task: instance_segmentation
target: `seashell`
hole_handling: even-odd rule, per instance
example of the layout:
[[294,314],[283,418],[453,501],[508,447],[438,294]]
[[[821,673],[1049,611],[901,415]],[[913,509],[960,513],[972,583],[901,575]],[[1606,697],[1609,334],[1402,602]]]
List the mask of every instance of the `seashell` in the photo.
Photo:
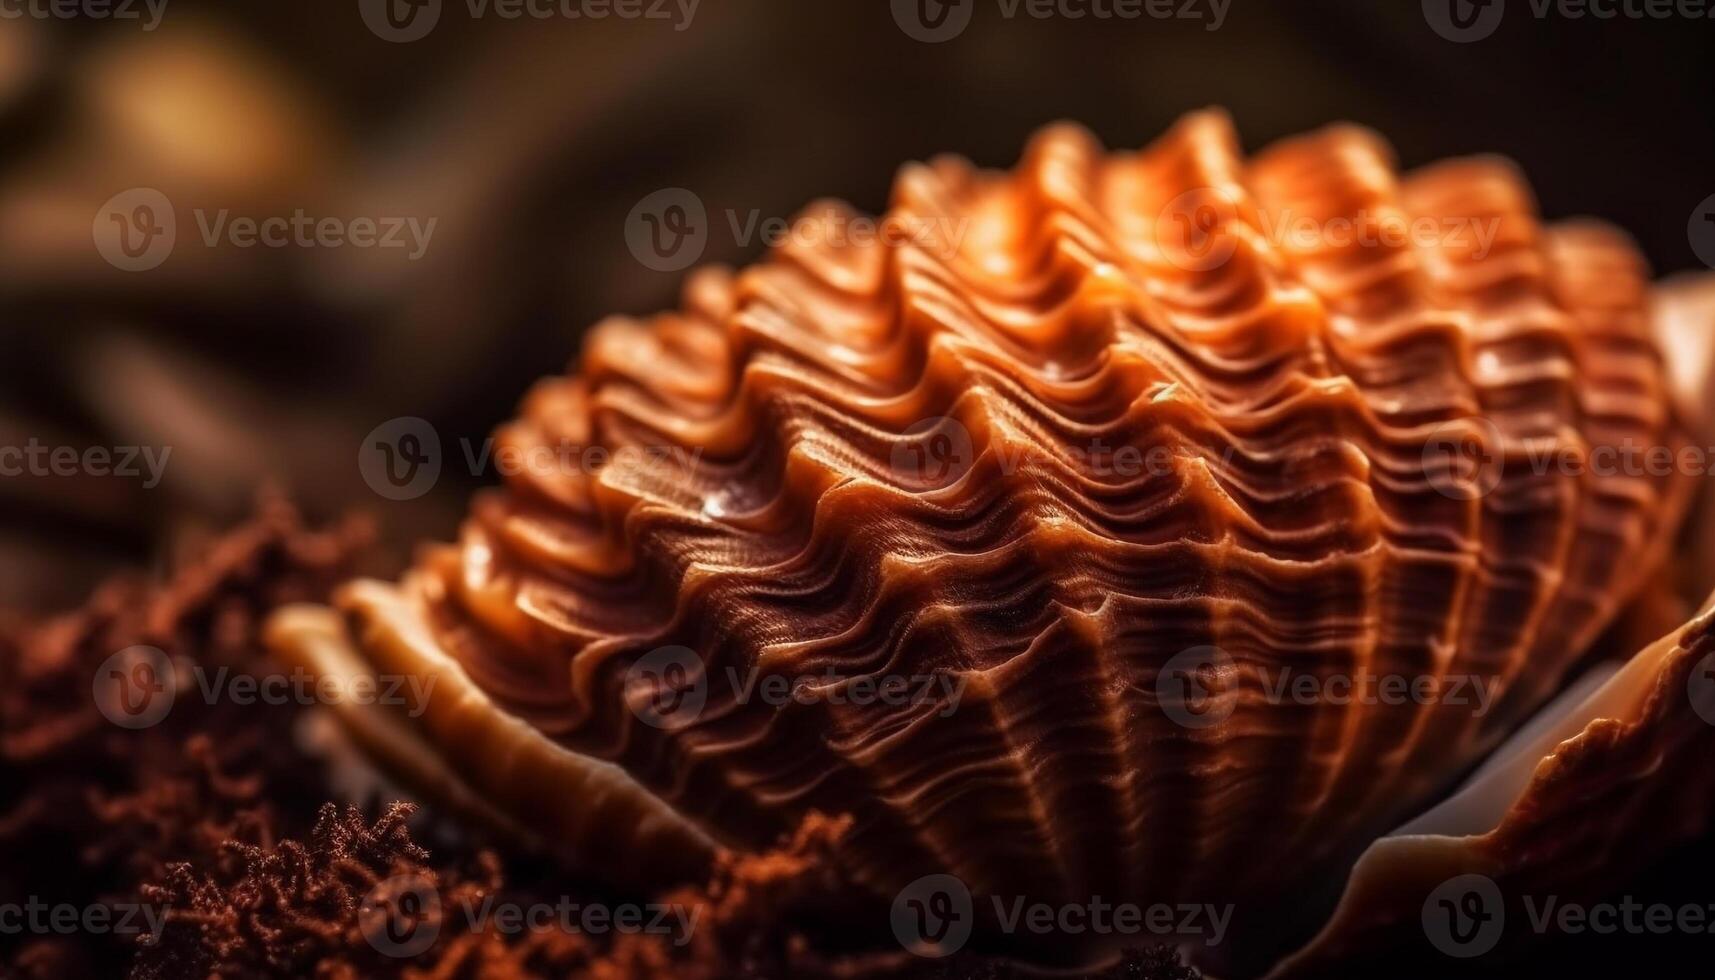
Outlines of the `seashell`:
[[[1636,868],[1707,831],[1715,814],[1715,770],[1701,763],[1715,745],[1715,596],[1698,614],[1623,664],[1603,672],[1601,684],[1582,683],[1562,696],[1567,708],[1540,731],[1523,733],[1518,746],[1500,750],[1455,796],[1368,847],[1354,868],[1339,904],[1321,932],[1272,971],[1273,978],[1310,977],[1399,962],[1402,953],[1420,946],[1426,975],[1441,975],[1454,958],[1521,953],[1533,930],[1505,925],[1530,922],[1531,905],[1598,899],[1624,875],[1618,867]],[[1486,890],[1456,931],[1449,914],[1461,914],[1467,880]]]
[[[701,874],[721,849],[761,849],[813,810],[853,817],[847,870],[883,897],[926,874],[953,873],[977,896],[1225,903],[1266,910],[1438,798],[1565,686],[1598,635],[1660,566],[1690,488],[1672,468],[1592,466],[1602,456],[1688,444],[1651,331],[1647,269],[1623,234],[1590,222],[1543,227],[1521,174],[1499,159],[1459,160],[1398,177],[1388,147],[1368,130],[1339,126],[1244,157],[1224,115],[1193,114],[1145,151],[1107,154],[1079,128],[1046,129],[1009,174],[946,157],[901,171],[879,240],[842,233],[861,218],[839,205],[817,205],[759,266],[695,273],[677,313],[597,325],[574,372],[539,383],[495,449],[542,460],[599,449],[597,465],[526,467],[474,502],[457,544],[431,547],[399,583],[353,582],[333,610],[290,608],[272,623],[271,645],[323,675],[432,674],[432,696],[402,712],[341,708],[354,736],[416,786],[552,847],[577,866],[641,888]],[[1487,684],[1485,710],[1445,697],[1284,699],[1275,684],[1288,675],[1324,692],[1343,680],[1405,678],[1439,692],[1454,677]]]

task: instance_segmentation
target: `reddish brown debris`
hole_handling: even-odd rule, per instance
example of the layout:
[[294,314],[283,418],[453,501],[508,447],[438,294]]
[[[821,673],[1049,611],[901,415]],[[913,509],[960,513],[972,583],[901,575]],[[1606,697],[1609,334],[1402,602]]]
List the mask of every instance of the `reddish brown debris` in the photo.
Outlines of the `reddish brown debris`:
[[[825,932],[857,891],[833,871],[847,823],[812,814],[776,851],[720,861],[709,884],[658,897],[661,902],[695,906],[702,914],[688,938],[633,934],[600,937],[556,928],[515,933],[470,928],[467,918],[447,913],[500,896],[517,903],[615,900],[586,883],[562,876],[533,855],[508,853],[465,830],[436,825],[404,804],[336,808],[322,768],[293,745],[297,706],[249,706],[180,698],[160,725],[133,731],[113,726],[97,710],[92,685],[97,666],[115,651],[141,642],[203,667],[253,673],[268,670],[256,632],[265,611],[285,602],[323,599],[362,557],[369,533],[360,522],[311,531],[283,501],[267,500],[253,521],[210,544],[163,582],[125,577],[100,588],[80,610],[48,620],[0,620],[0,903],[37,899],[83,907],[140,903],[165,915],[160,935],[0,935],[0,977],[30,980],[316,977],[328,979],[507,980],[902,975],[1008,977],[1013,968],[966,957],[940,963],[913,961],[882,932]],[[442,900],[434,944],[409,958],[384,955],[369,938],[363,904],[401,880],[427,882]],[[1153,950],[1128,957],[1112,977],[1177,979],[1190,976],[1169,951]],[[437,841],[432,853],[414,838],[408,819]]]

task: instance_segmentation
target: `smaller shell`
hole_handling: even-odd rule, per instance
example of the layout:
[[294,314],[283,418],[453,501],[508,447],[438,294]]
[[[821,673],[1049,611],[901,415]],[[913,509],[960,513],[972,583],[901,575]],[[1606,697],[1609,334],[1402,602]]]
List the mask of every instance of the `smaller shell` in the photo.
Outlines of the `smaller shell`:
[[1517,744],[1508,744],[1458,795],[1370,847],[1357,864],[1333,918],[1318,936],[1271,975],[1279,980],[1373,967],[1389,976],[1401,976],[1400,964],[1421,963],[1427,975],[1442,976],[1455,959],[1520,952],[1534,938],[1525,901],[1594,899],[1671,847],[1707,832],[1715,821],[1715,769],[1706,762],[1715,752],[1715,601],[1693,619],[1637,654],[1606,682],[1573,705],[1552,725]]

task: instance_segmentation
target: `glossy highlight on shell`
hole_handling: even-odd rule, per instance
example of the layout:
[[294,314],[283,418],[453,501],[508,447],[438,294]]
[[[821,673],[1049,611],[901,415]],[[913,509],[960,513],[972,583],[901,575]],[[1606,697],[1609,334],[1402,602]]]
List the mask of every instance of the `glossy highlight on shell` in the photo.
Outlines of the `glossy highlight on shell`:
[[[543,839],[580,866],[639,885],[696,875],[720,848],[762,849],[812,811],[852,816],[848,870],[884,895],[927,873],[954,873],[977,895],[1228,903],[1277,896],[1429,804],[1556,692],[1659,562],[1688,489],[1674,474],[1586,466],[1597,449],[1684,445],[1648,320],[1648,270],[1622,234],[1594,223],[1544,226],[1520,173],[1498,159],[1456,160],[1401,177],[1375,134],[1339,126],[1244,156],[1225,117],[1201,112],[1141,152],[1107,153],[1073,126],[1043,131],[1010,173],[947,157],[901,171],[886,220],[932,233],[858,244],[836,230],[854,216],[838,204],[812,206],[789,243],[745,271],[703,270],[689,279],[680,311],[598,324],[572,373],[540,382],[498,441],[522,453],[600,446],[603,466],[528,468],[474,503],[457,543],[429,549],[403,581],[348,586],[337,618],[303,614],[277,622],[278,643],[325,672],[436,672],[443,684],[418,717],[356,722],[357,735],[410,776]],[[1309,677],[1482,678],[1493,703],[1281,701],[1266,686],[1281,669]],[[892,677],[922,697],[855,697]],[[767,677],[782,677],[804,697],[759,697]],[[1446,232],[1427,240],[1384,232],[1426,221]],[[1283,235],[1290,220],[1321,232]]]

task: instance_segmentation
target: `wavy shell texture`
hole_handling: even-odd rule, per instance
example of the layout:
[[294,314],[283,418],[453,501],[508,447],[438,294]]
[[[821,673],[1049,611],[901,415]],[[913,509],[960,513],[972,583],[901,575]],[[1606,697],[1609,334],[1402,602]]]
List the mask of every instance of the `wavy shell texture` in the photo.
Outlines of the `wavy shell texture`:
[[[696,273],[679,312],[595,327],[576,373],[540,383],[499,441],[516,452],[602,446],[612,459],[592,469],[531,467],[475,503],[458,544],[430,550],[401,584],[358,583],[341,604],[376,669],[436,670],[451,678],[415,736],[482,803],[610,873],[635,878],[693,872],[718,847],[762,847],[811,810],[853,814],[852,873],[884,890],[930,872],[956,873],[979,895],[1237,902],[1278,892],[1423,806],[1550,696],[1658,560],[1685,488],[1665,474],[1581,467],[1599,447],[1682,445],[1647,321],[1647,270],[1622,235],[1591,223],[1543,228],[1522,177],[1504,161],[1476,158],[1397,177],[1387,146],[1364,129],[1336,127],[1243,157],[1225,116],[1202,112],[1141,152],[1106,155],[1084,131],[1062,125],[1039,134],[1014,172],[984,172],[951,157],[902,171],[888,216],[905,241],[858,242],[840,205],[812,207],[791,242],[751,269]],[[1280,669],[1318,678],[1475,676],[1493,684],[1493,706],[1268,697]],[[699,711],[666,725],[638,710],[652,652],[671,645],[695,652],[686,682],[707,696]],[[1201,680],[1228,715],[1220,724],[1181,724],[1195,686],[1161,683],[1170,660],[1204,646],[1226,657]],[[892,704],[834,694],[883,676],[953,678],[961,688]],[[814,696],[780,703],[734,687],[754,675],[813,679]],[[1451,439],[1488,461],[1452,489],[1434,461]],[[1144,467],[1108,465],[1122,446],[1144,453]]]

